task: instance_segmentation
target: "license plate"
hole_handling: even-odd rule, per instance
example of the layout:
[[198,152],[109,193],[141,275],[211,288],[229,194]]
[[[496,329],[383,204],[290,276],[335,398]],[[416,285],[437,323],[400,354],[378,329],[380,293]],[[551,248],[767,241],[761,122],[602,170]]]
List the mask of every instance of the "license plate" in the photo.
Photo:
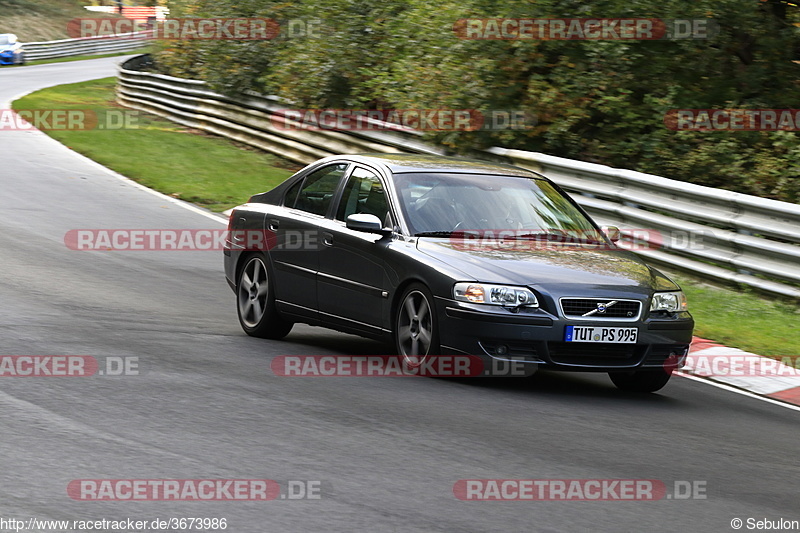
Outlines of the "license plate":
[[589,326],[566,326],[565,337],[566,342],[616,343],[632,344],[637,342],[638,329],[629,327],[611,327]]

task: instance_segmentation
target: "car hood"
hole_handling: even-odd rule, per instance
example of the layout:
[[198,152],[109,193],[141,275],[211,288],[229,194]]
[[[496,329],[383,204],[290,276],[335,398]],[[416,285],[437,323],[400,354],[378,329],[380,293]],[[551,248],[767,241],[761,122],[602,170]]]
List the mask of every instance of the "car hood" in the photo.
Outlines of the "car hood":
[[466,241],[443,239],[420,238],[416,244],[419,250],[461,272],[466,276],[465,280],[529,286],[545,292],[576,296],[589,293],[622,291],[631,295],[649,295],[654,290],[677,290],[677,286],[668,278],[645,263],[631,252],[602,245],[585,245],[579,246],[555,243],[533,243],[529,241],[516,241],[476,245]]

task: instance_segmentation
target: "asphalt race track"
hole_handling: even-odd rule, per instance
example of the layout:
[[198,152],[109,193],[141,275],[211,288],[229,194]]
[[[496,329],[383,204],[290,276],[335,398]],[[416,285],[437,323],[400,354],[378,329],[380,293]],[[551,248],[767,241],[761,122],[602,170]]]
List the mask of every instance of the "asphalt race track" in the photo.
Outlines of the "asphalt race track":
[[[223,220],[182,206],[125,181],[36,131],[0,131],[0,355],[83,355],[106,361],[136,361],[139,374],[80,377],[0,377],[0,518],[76,520],[226,518],[228,531],[257,533],[293,531],[438,532],[532,531],[545,532],[732,531],[731,519],[799,519],[800,465],[797,448],[800,412],[677,376],[658,394],[639,396],[620,393],[605,375],[539,373],[531,380],[449,380],[425,378],[278,377],[269,369],[272,358],[283,355],[386,354],[389,348],[368,340],[300,325],[282,342],[247,338],[237,323],[234,295],[225,283],[220,251],[85,252],[68,249],[63,240],[68,230],[97,228],[224,229]],[[186,480],[265,479],[278,481],[285,497],[267,501],[90,501],[73,499],[66,491],[72,480]],[[665,485],[669,496],[653,501],[461,501],[454,496],[454,483],[466,479],[605,480],[654,480]],[[114,75],[115,58],[0,70],[0,103],[40,87]],[[312,483],[315,499],[289,499],[289,481]],[[683,498],[687,486],[697,487],[697,498]]]

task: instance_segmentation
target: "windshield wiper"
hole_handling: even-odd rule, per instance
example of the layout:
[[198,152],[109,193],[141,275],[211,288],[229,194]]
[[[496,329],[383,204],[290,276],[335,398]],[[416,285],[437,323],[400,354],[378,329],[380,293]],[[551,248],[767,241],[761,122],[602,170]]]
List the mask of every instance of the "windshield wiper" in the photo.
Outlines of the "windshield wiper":
[[416,237],[450,237],[456,232],[450,231],[430,231],[428,232],[420,232],[413,235]]
[[566,244],[603,244],[603,242],[595,238],[581,237],[566,234],[547,232],[541,232],[537,233],[503,235],[499,238],[510,240],[544,240],[558,242],[562,242]]
[[[544,232],[535,233],[513,234],[515,233],[505,234],[501,233],[490,238],[484,236],[483,238],[494,241],[513,240],[541,240],[553,242],[560,242],[566,244],[605,244],[596,238],[584,237],[579,237],[562,233]],[[481,234],[473,235],[468,231],[454,230],[456,231],[436,231],[420,232],[413,235],[416,237],[437,237],[441,238],[460,237],[468,240],[473,239],[481,239]]]
[[512,233],[507,235],[503,234],[498,236],[499,239],[516,240],[543,239],[561,239],[565,238],[563,234],[548,232],[539,232],[537,233],[516,234]]

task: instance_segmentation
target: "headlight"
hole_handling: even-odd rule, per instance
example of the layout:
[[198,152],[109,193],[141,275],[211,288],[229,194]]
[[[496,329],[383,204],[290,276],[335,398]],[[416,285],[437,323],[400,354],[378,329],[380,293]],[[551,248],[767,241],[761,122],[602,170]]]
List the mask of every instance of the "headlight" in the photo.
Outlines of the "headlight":
[[654,293],[651,303],[650,310],[651,312],[656,311],[675,312],[687,310],[687,304],[685,296],[682,291],[676,291],[674,292],[658,292]]
[[530,290],[524,287],[520,287],[468,282],[460,282],[455,284],[454,289],[454,297],[456,300],[474,303],[505,306],[510,307],[538,307],[538,301],[534,293]]

